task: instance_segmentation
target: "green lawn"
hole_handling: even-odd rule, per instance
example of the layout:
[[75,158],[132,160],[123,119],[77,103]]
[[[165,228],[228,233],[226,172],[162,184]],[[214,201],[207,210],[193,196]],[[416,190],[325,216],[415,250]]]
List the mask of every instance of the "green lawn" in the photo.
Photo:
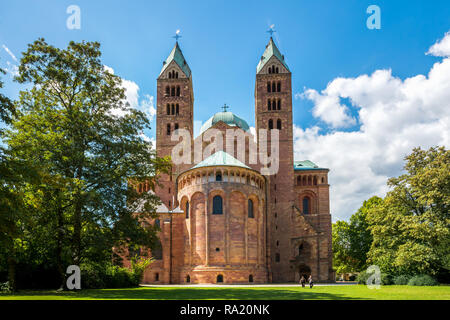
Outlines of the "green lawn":
[[82,290],[78,292],[32,291],[23,291],[14,295],[8,294],[0,294],[0,300],[5,299],[45,300],[74,299],[170,299],[178,300],[189,299],[239,299],[243,300],[248,299],[288,300],[295,299],[316,299],[320,300],[327,299],[340,300],[344,299],[369,300],[373,299],[400,300],[410,300],[417,299],[424,300],[441,299],[450,300],[450,286],[424,287],[402,286],[383,286],[379,289],[369,289],[363,285],[356,285],[352,286],[326,286],[310,288],[292,287],[238,287],[234,288],[226,287],[153,287],[146,287],[123,289],[114,289]]

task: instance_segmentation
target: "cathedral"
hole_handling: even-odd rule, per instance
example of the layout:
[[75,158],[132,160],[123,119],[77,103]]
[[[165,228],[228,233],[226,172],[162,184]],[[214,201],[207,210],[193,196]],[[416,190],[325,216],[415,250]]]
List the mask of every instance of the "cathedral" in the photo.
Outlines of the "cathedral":
[[[310,160],[294,161],[293,148],[293,126],[291,72],[282,55],[271,37],[256,67],[255,92],[255,115],[256,137],[250,132],[248,123],[225,106],[223,111],[215,114],[204,123],[197,138],[193,136],[194,102],[192,72],[177,42],[165,61],[157,80],[156,148],[158,157],[171,156],[173,161],[173,150],[179,142],[171,136],[182,129],[189,135],[188,146],[192,163],[173,163],[172,173],[160,177],[161,185],[154,190],[163,203],[156,209],[160,217],[153,222],[159,225],[160,248],[152,253],[154,261],[144,273],[143,284],[185,284],[218,283],[233,284],[298,282],[300,277],[312,275],[315,282],[334,282],[334,272],[332,268],[331,218],[329,204],[328,169],[319,167]],[[252,151],[260,154],[259,129],[278,130],[279,157],[277,172],[269,174],[264,173],[263,165],[251,160]],[[226,144],[232,147],[232,152],[227,148],[216,145],[211,148],[212,134],[224,133],[234,131],[231,142],[227,134]],[[210,146],[211,155],[203,157],[193,153],[196,147],[205,150]],[[247,137],[242,145],[234,140],[241,134]],[[270,134],[268,144],[272,143]]]

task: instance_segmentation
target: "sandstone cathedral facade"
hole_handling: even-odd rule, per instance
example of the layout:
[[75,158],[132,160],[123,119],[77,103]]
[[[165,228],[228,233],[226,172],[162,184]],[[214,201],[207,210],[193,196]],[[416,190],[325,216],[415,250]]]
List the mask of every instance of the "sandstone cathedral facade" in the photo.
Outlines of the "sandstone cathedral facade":
[[[156,150],[159,157],[170,156],[178,141],[171,137],[176,129],[183,129],[190,134],[189,149],[192,163],[173,164],[172,174],[160,176],[161,186],[154,191],[161,199],[162,203],[156,210],[160,217],[152,223],[159,224],[160,250],[154,250],[153,256],[155,260],[145,272],[143,282],[151,284],[188,283],[274,283],[299,281],[300,276],[312,276],[315,281],[334,282],[332,263],[331,223],[329,198],[328,169],[319,167],[310,161],[294,161],[293,148],[293,129],[291,73],[283,57],[271,37],[256,68],[255,96],[255,112],[256,138],[251,134],[247,122],[232,112],[225,110],[217,113],[204,123],[198,136],[193,138],[194,101],[192,72],[177,42],[166,60],[157,80]],[[280,154],[277,173],[263,175],[262,165],[250,160],[252,150],[259,150],[259,129],[278,130]],[[210,156],[205,158],[194,155],[194,148],[207,149],[212,143],[212,133],[222,132],[224,137],[223,148],[215,146]],[[236,142],[239,134],[247,136],[244,146]],[[232,129],[236,134],[230,137],[224,133]],[[232,152],[224,147],[231,146]]]

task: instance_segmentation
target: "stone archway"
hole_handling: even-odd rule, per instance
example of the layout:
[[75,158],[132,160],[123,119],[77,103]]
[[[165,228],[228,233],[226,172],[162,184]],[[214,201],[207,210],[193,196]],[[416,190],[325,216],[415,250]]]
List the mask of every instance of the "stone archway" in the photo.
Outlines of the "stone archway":
[[299,275],[298,278],[300,279],[303,275],[307,281],[307,278],[311,275],[311,271],[310,267],[305,264],[301,264],[297,267],[297,271]]

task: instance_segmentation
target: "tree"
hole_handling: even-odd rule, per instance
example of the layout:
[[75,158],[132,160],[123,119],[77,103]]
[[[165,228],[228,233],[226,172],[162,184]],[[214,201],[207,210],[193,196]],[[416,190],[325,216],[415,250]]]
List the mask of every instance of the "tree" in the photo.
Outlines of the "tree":
[[[8,265],[8,276],[10,287],[14,292],[16,289],[15,277],[16,253],[17,246],[21,244],[18,241],[22,235],[24,219],[24,208],[22,187],[26,180],[30,178],[34,172],[31,167],[27,169],[23,162],[16,159],[7,153],[0,143],[0,265]],[[7,125],[11,123],[12,119],[15,114],[15,108],[13,102],[7,97],[0,93],[0,121]],[[0,127],[0,138],[4,130]],[[0,88],[3,88],[3,83],[0,79]],[[4,70],[0,69],[0,74],[5,74]]]
[[367,256],[373,240],[367,220],[367,214],[369,211],[382,203],[382,199],[376,196],[374,196],[363,202],[362,208],[357,209],[359,210],[350,217],[349,230],[350,246],[349,253],[353,263],[352,268],[355,271],[362,271],[368,267],[367,260]]
[[[112,248],[128,244],[151,247],[156,238],[155,229],[145,221],[155,216],[155,208],[161,201],[152,193],[137,193],[130,181],[148,181],[152,187],[156,184],[158,175],[162,172],[169,172],[169,159],[157,158],[154,150],[142,137],[143,130],[149,127],[149,121],[144,113],[129,107],[120,78],[108,72],[101,62],[100,44],[96,42],[70,42],[66,49],[60,49],[46,43],[42,38],[29,45],[20,62],[18,82],[31,84],[32,88],[21,92],[17,107],[17,115],[6,134],[9,151],[17,158],[39,168],[40,183],[29,187],[29,204],[34,214],[33,234],[37,236],[37,231],[44,233],[60,270],[63,263],[79,265],[84,262],[111,260]],[[37,222],[44,218],[44,226]],[[134,214],[139,206],[139,215]]]
[[349,225],[346,221],[338,221],[332,225],[332,236],[333,258],[333,265],[337,274],[341,274],[350,272],[354,271],[352,266],[353,264],[352,259],[350,255],[350,240]]
[[368,255],[370,262],[378,265],[383,271],[395,274],[411,274],[448,275],[450,268],[450,218],[448,210],[450,203],[450,152],[443,147],[433,147],[426,151],[416,147],[411,154],[406,157],[405,173],[398,177],[389,179],[388,184],[392,189],[381,204],[368,211],[367,218],[373,238],[373,242]]

